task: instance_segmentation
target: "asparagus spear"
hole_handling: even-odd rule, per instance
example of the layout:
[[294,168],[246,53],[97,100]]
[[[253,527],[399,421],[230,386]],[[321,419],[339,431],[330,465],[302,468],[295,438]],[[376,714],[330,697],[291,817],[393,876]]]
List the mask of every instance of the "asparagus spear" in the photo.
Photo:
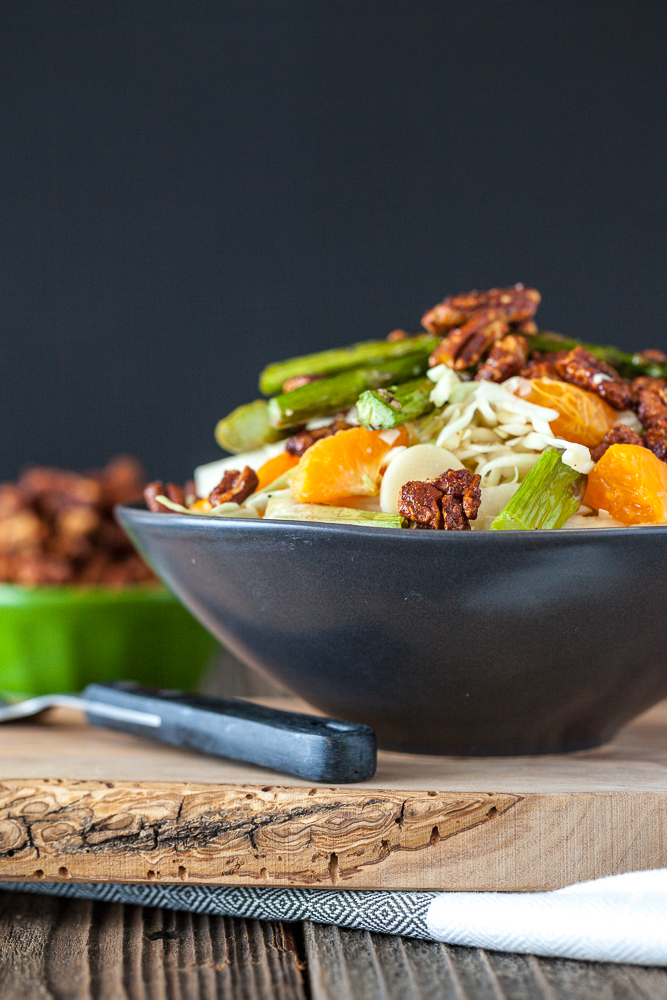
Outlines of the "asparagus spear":
[[560,334],[549,331],[542,331],[528,337],[530,351],[554,352],[564,350],[570,351],[577,346],[582,346],[594,356],[612,366],[624,377],[631,378],[641,375],[667,378],[667,364],[647,359],[640,353],[631,354],[623,351],[613,346],[584,343],[578,340],[564,337]]
[[290,498],[274,497],[268,503],[264,516],[265,519],[281,519],[320,522],[342,523],[350,525],[397,528],[408,527],[408,522],[399,515],[318,504],[305,504],[299,503]]
[[490,525],[491,530],[520,530],[560,528],[579,507],[584,493],[587,478],[563,463],[560,452],[555,449],[546,449],[510,501]]
[[364,342],[273,363],[267,366],[260,374],[260,391],[266,395],[280,394],[285,382],[291,377],[313,375],[326,376],[333,375],[353,368],[374,366],[415,354],[423,354],[427,357],[435,348],[441,339],[430,334],[423,334],[417,336],[391,342],[385,340]]
[[273,397],[268,404],[269,419],[274,427],[281,428],[297,425],[312,418],[330,414],[353,405],[364,390],[402,382],[423,375],[427,368],[428,354],[422,353],[396,359],[372,368],[359,368],[310,383],[292,391]]
[[433,404],[429,398],[434,385],[429,378],[420,378],[386,389],[382,388],[365,390],[356,402],[360,423],[368,429],[384,429],[393,428],[405,422],[422,416],[433,409]]
[[236,453],[255,450],[265,444],[273,443],[287,436],[287,432],[280,431],[269,422],[268,403],[264,400],[255,400],[254,402],[240,406],[218,422],[214,432],[217,443],[224,449],[232,453]]

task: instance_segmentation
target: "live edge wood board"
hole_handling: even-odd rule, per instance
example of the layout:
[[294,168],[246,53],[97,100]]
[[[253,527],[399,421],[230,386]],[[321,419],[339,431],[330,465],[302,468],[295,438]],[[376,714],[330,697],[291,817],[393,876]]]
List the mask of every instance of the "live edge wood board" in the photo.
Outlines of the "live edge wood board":
[[363,785],[320,787],[253,767],[162,746],[122,734],[88,728],[76,713],[53,713],[47,721],[0,726],[0,881],[63,880],[356,888],[374,889],[543,890],[614,873],[667,866],[667,702],[646,713],[604,748],[559,757],[474,759],[422,757],[381,752],[376,777]]

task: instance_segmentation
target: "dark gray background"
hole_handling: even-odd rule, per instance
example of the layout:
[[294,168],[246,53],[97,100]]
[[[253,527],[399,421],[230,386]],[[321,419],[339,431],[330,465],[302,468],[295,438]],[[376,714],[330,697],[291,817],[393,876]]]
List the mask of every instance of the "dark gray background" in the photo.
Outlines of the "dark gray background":
[[4,7],[1,45],[2,363],[0,476],[11,477],[28,461],[84,468],[123,450],[142,457],[151,475],[185,478],[195,464],[220,455],[211,433],[219,416],[256,395],[256,373],[265,362],[288,355],[385,334],[397,325],[417,330],[422,312],[450,292],[523,280],[543,291],[542,326],[630,347],[666,346],[667,5],[660,0],[551,2],[391,0],[141,2],[126,4],[13,3]]

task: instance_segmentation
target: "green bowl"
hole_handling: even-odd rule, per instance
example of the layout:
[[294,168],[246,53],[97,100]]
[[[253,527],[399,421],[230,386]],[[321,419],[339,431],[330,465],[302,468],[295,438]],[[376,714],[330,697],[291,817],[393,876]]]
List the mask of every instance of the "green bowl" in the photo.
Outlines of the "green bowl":
[[124,679],[166,688],[195,689],[216,642],[167,590],[158,585],[138,585],[122,588],[58,586],[30,588],[9,584],[0,584],[0,694],[14,698],[47,693],[80,691],[87,683]]

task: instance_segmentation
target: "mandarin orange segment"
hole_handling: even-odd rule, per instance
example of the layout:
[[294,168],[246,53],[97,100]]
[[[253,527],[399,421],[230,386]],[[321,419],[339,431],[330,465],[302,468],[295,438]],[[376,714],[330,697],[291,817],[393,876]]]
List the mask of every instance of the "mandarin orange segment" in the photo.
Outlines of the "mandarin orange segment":
[[559,412],[559,417],[550,423],[551,430],[555,436],[592,448],[601,442],[606,433],[615,423],[618,417],[617,412],[607,403],[595,394],[570,384],[548,378],[532,379],[528,384],[522,383],[516,393],[533,404],[554,409]]
[[266,462],[257,470],[258,481],[257,492],[268,486],[290,469],[296,466],[299,462],[299,458],[286,451],[284,451]]
[[583,503],[596,510],[605,509],[617,520],[626,525],[651,524],[667,522],[667,465],[646,448],[637,445],[618,444],[610,446],[590,473]]
[[379,473],[385,457],[391,448],[402,442],[402,437],[395,438],[385,431],[370,431],[362,427],[355,427],[318,441],[305,452],[300,461],[292,481],[292,491],[297,500],[304,503],[318,503],[335,504],[346,497],[376,495],[379,488]]

